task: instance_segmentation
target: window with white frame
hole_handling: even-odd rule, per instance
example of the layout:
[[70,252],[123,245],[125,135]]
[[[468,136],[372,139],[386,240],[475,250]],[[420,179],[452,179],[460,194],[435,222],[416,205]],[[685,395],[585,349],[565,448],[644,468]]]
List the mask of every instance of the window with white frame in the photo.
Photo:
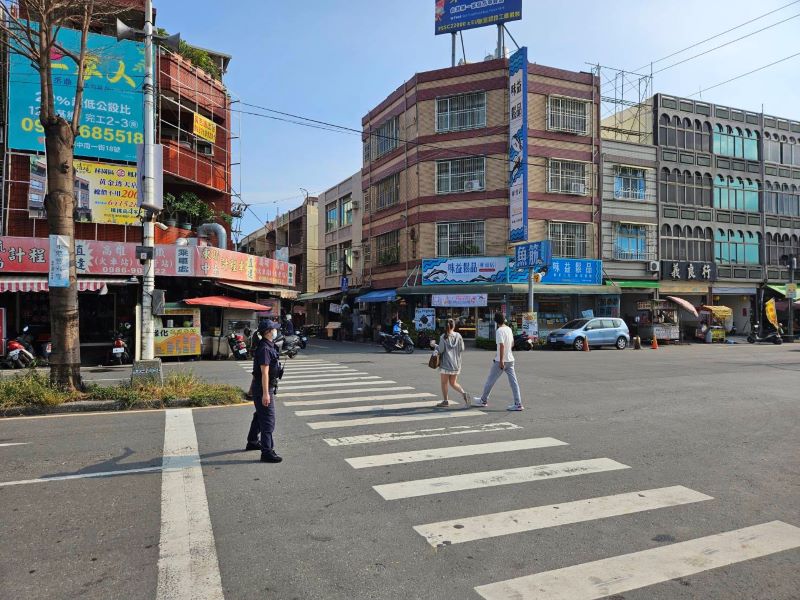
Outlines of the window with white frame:
[[477,220],[463,221],[437,223],[437,257],[475,256],[485,254],[485,222]]
[[339,272],[339,265],[338,250],[336,246],[333,246],[326,249],[326,275],[333,275]]
[[376,210],[380,210],[394,205],[399,202],[399,175],[395,174],[378,182],[376,186]]
[[640,224],[617,223],[615,232],[614,253],[614,258],[618,260],[628,260],[632,261],[649,259],[648,246],[648,226]]
[[486,92],[474,92],[436,99],[436,133],[459,131],[486,127]]
[[587,124],[588,102],[581,100],[556,96],[550,96],[548,99],[548,129],[552,131],[557,131],[566,132],[583,135],[587,134]]
[[560,160],[550,160],[548,163],[548,192],[582,195],[587,195],[586,176],[586,164],[580,162]]
[[552,251],[552,256],[567,258],[587,258],[589,246],[588,241],[588,224],[584,223],[556,222],[550,222],[548,228]]
[[436,194],[441,194],[485,190],[485,157],[464,158],[436,161]]
[[352,224],[353,218],[353,210],[352,195],[350,194],[340,199],[340,226],[344,227]]
[[646,195],[645,170],[640,168],[624,166],[618,166],[616,169],[614,183],[614,197],[618,199],[625,199],[644,200]]
[[374,158],[378,158],[397,148],[399,144],[399,126],[397,116],[389,119],[379,126],[373,134],[374,144]]

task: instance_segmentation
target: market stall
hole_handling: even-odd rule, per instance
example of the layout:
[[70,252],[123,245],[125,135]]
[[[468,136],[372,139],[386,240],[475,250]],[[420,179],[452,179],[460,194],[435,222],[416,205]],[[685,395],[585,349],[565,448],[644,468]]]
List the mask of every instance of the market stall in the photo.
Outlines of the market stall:
[[699,318],[699,324],[694,337],[707,343],[713,343],[717,342],[724,343],[726,339],[726,331],[728,331],[732,322],[733,316],[732,310],[728,307],[724,306],[715,306],[703,305],[698,312]]
[[680,340],[680,330],[678,308],[674,303],[667,300],[646,300],[637,303],[637,314],[636,319],[638,326],[639,336],[644,340],[650,340],[654,339],[667,342]]

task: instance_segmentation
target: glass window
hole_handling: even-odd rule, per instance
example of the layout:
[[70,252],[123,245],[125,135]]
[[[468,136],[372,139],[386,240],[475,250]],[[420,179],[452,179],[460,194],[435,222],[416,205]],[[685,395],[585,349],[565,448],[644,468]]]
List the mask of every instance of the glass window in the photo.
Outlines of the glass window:
[[751,212],[759,212],[758,188],[758,184],[748,180],[747,184],[740,178],[724,177],[718,174],[714,184],[714,207],[723,210],[731,210]]
[[764,159],[766,162],[777,163],[781,163],[781,145],[779,140],[768,133],[765,133],[764,138]]
[[399,175],[396,174],[379,181],[376,186],[376,193],[377,201],[376,210],[380,210],[394,205],[399,202]]
[[647,243],[647,226],[637,224],[617,223],[614,251],[614,258],[620,260],[645,260],[648,258]]
[[617,169],[614,182],[614,197],[620,199],[634,199],[641,200],[645,199],[645,169],[623,166],[619,166]]
[[550,222],[549,227],[549,238],[551,242],[553,256],[568,258],[588,258],[588,254],[587,223]]
[[399,232],[397,230],[375,237],[375,251],[377,264],[380,266],[395,264],[399,263],[400,259],[399,236]]
[[341,199],[340,210],[340,226],[347,226],[352,224],[353,218],[353,211],[352,196],[349,194]]
[[337,204],[338,203],[334,202],[326,206],[326,233],[334,230],[338,227],[337,208]]
[[715,261],[722,264],[759,264],[759,250],[761,238],[760,234],[756,234],[749,232],[736,231],[719,229],[715,234]]
[[398,147],[399,143],[399,136],[398,138],[399,129],[398,118],[395,117],[388,120],[379,126],[376,131],[372,134],[373,140],[371,145],[375,153],[373,159],[379,158]]
[[486,92],[476,92],[436,99],[436,132],[442,132],[459,131],[486,127]]
[[472,256],[483,255],[485,251],[484,221],[465,221],[437,223],[437,256],[443,257],[460,256]]
[[583,195],[587,195],[586,176],[586,164],[579,162],[559,160],[550,160],[548,163],[548,192],[570,194]]
[[332,275],[338,273],[339,271],[338,250],[336,246],[333,246],[326,249],[326,275]]
[[485,190],[485,157],[480,157],[436,161],[436,188],[437,194],[477,191]]
[[750,130],[745,131],[746,136],[744,140],[744,158],[750,160],[759,160],[758,149],[758,133]]
[[340,245],[340,256],[343,257],[348,269],[348,271],[352,271],[353,263],[352,246],[352,242],[348,241]]
[[552,131],[560,131],[584,135],[587,133],[587,111],[588,104],[586,101],[569,98],[552,96],[548,98],[548,129]]

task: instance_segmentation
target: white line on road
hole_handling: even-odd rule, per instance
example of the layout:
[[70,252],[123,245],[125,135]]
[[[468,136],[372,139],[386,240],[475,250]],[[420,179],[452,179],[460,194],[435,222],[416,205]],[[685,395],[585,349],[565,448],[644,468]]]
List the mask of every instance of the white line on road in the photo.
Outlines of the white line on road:
[[336,365],[330,365],[328,366],[306,367],[293,367],[291,368],[287,366],[285,368],[286,372],[294,372],[298,373],[309,372],[335,372],[349,370],[353,370],[352,367]]
[[343,427],[353,427],[365,425],[377,425],[402,422],[409,422],[421,420],[430,420],[450,418],[468,417],[487,414],[480,411],[472,410],[467,411],[449,412],[446,413],[434,412],[426,414],[395,416],[370,417],[348,420],[314,422],[306,424],[313,429],[331,429]]
[[628,466],[607,458],[584,460],[481,472],[409,481],[372,486],[386,501],[427,495],[529,482],[630,468]]
[[0,443],[0,447],[9,447],[13,446],[26,445],[30,443],[28,443]]
[[415,526],[414,530],[424,537],[432,547],[437,547],[547,528],[675,506],[709,500],[714,498],[681,486],[663,488],[599,497],[570,502],[457,519]]
[[315,406],[347,403],[352,402],[359,402],[393,400],[411,398],[432,398],[437,397],[433,394],[429,393],[408,393],[404,394],[372,395],[332,399],[316,400],[292,401],[283,403],[286,407],[293,406]]
[[[328,390],[309,392],[292,393],[290,396],[295,397],[310,397],[325,396],[339,394],[346,394],[368,392],[400,391],[403,390],[413,390],[414,388],[410,386],[399,386],[395,387],[387,387],[369,388],[363,389],[357,388],[353,388],[334,390]],[[279,386],[279,395],[282,390]]]
[[[284,377],[282,381],[285,383],[289,381],[293,383],[302,383],[325,380],[333,380],[362,379],[369,374],[364,372],[352,371],[353,372],[334,373],[336,374],[321,373],[311,374],[313,373],[303,374],[285,373]],[[370,376],[377,379],[377,376]]]
[[148,467],[132,469],[100,472],[47,477],[25,480],[4,482],[0,482],[0,487],[7,487],[12,486],[70,480],[76,479],[95,478],[109,477],[132,474],[159,471],[163,470],[161,466],[155,466],[153,467]]
[[345,460],[354,468],[358,469],[362,468],[419,462],[442,459],[472,456],[568,445],[567,443],[550,437],[545,437],[478,444],[427,449],[351,458]]
[[423,408],[433,408],[434,406],[431,400],[426,401],[410,402],[394,404],[345,407],[303,410],[294,412],[296,416],[332,415],[369,412],[379,412],[384,411]]
[[[758,525],[642,551],[618,556],[476,587],[475,591],[486,600],[595,600],[713,569],[800,547],[800,528],[778,521]],[[696,588],[693,597],[701,597],[705,594]],[[751,581],[750,587],[763,584]]]
[[309,389],[316,389],[322,387],[335,387],[352,386],[373,385],[394,384],[398,382],[387,380],[373,381],[381,379],[377,376],[361,377],[360,379],[372,379],[372,381],[364,381],[360,382],[356,381],[350,382],[323,383],[317,384],[301,385],[297,386],[293,385],[289,386],[284,386],[283,390],[287,392],[294,390]]
[[522,429],[522,427],[512,423],[505,422],[503,423],[491,423],[474,426],[470,425],[463,425],[447,427],[432,428],[402,432],[395,432],[349,436],[338,438],[325,438],[324,441],[332,447],[341,446],[358,445],[372,443],[388,442],[468,434],[486,433]]
[[159,550],[157,600],[223,600],[222,586],[199,453],[196,433],[191,409],[175,409],[165,413],[165,424],[161,504],[161,528]]

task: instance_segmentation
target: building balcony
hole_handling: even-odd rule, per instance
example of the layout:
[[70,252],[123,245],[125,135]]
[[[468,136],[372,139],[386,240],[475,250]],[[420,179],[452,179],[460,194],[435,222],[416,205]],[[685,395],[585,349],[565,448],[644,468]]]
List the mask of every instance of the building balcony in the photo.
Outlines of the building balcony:
[[163,162],[164,172],[224,193],[229,193],[229,173],[226,165],[215,161],[213,157],[200,154],[190,148],[185,147],[179,142],[171,140],[162,140],[164,149]]
[[224,85],[193,65],[187,60],[176,54],[163,51],[158,56],[159,88],[162,93],[181,97],[185,101],[199,105],[227,123],[229,115],[229,99]]

